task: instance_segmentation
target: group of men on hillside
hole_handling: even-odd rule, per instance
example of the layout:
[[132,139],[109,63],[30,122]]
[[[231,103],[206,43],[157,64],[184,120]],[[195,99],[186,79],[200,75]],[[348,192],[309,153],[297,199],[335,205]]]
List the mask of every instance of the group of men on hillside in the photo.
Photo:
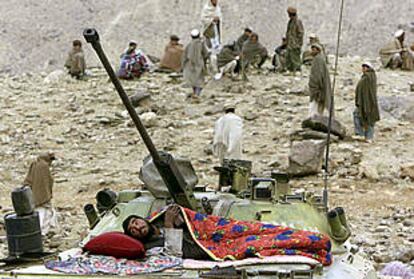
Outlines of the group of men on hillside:
[[[259,69],[269,56],[267,49],[260,43],[258,34],[250,28],[246,28],[241,36],[231,43],[222,44],[222,28],[223,16],[218,0],[206,0],[201,15],[201,28],[191,30],[191,40],[185,47],[181,44],[178,36],[172,34],[159,64],[158,71],[169,72],[182,72],[185,80],[192,88],[192,96],[196,98],[201,94],[205,81],[208,66],[211,73],[217,81],[227,74],[234,77],[242,72],[243,76],[251,64]],[[305,32],[303,24],[299,18],[297,9],[290,6],[287,10],[289,18],[286,34],[282,39],[282,44],[275,49],[272,62],[275,71],[282,72],[287,71],[293,73],[300,71],[303,64],[310,66],[309,89],[310,101],[309,116],[326,115],[330,107],[332,94],[330,74],[327,64],[328,60],[326,50],[316,34],[310,34],[308,48],[302,53]],[[376,84],[375,71],[371,63],[363,63],[363,75],[356,91],[356,109],[354,115],[356,134],[372,139],[374,123],[379,120],[378,106],[376,98]],[[379,51],[384,68],[414,70],[414,45],[409,48],[404,45],[405,33],[402,29],[395,33],[391,41]],[[119,78],[130,79],[138,78],[153,67],[151,60],[138,48],[136,41],[130,41],[128,47],[121,56],[121,61],[118,73]],[[76,78],[82,78],[85,74],[85,61],[81,42],[76,40],[65,64],[72,76]],[[360,97],[370,94],[369,98]],[[370,103],[367,108],[366,102]],[[371,93],[360,93],[367,91]]]

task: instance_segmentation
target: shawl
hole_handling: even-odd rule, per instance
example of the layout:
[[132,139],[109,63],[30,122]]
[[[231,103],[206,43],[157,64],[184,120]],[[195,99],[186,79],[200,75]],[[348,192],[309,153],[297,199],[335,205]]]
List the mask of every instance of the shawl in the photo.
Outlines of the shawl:
[[300,19],[296,16],[295,17],[289,20],[286,34],[287,46],[288,49],[301,48],[302,48],[303,44],[304,32],[304,28],[302,23]]
[[330,110],[331,98],[331,84],[329,71],[327,66],[325,56],[321,53],[320,53],[314,57],[311,68],[309,81],[310,99],[311,102],[316,101],[319,105],[323,105],[326,109]]
[[206,3],[205,3],[201,14],[202,34],[209,38],[214,36],[214,34],[209,34],[215,31],[210,31],[211,29],[214,18],[217,17],[221,20],[219,22],[218,31],[219,40],[221,43],[222,33],[222,26],[221,28],[222,20],[222,15],[221,8],[218,2],[216,6],[215,5],[214,7],[210,0],[206,0]]
[[181,64],[182,56],[184,52],[184,48],[181,44],[175,45],[173,45],[170,43],[166,46],[164,55],[162,58],[160,62],[160,67],[175,70],[173,71],[180,72],[181,70]]
[[267,56],[267,49],[262,45],[258,42],[254,43],[249,39],[249,40],[245,42],[243,46],[242,53],[243,65],[245,66],[249,64],[253,61],[256,56],[258,56],[262,57]]
[[24,181],[24,185],[30,186],[32,190],[35,207],[41,206],[47,203],[52,199],[52,195],[53,179],[49,169],[52,159],[51,155],[48,153],[42,153],[30,166],[29,171]]
[[86,65],[83,50],[77,51],[73,49],[68,53],[68,57],[65,63],[65,67],[69,69],[70,73],[75,74],[84,73],[86,68]]
[[380,120],[380,116],[379,111],[377,97],[377,79],[375,71],[373,69],[369,69],[366,73],[363,74],[356,88],[356,99],[355,97],[356,107],[358,108],[362,124],[366,127],[366,125],[371,126],[376,122]]
[[379,53],[381,58],[381,61],[384,67],[388,66],[392,58],[396,53],[400,53],[402,50],[403,46],[402,46],[400,41],[396,38],[393,38],[392,40],[388,42],[385,46],[381,48]]

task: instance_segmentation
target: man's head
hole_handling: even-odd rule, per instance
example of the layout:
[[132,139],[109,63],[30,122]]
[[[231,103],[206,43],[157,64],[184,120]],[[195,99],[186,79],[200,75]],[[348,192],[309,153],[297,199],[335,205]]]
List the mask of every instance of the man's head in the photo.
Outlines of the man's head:
[[251,29],[252,28],[246,27],[244,30],[244,34],[250,37],[253,32]]
[[229,113],[235,113],[236,106],[232,103],[227,103],[229,104],[225,104],[224,107],[224,111],[226,114]]
[[396,39],[397,38],[400,42],[404,42],[405,36],[405,31],[401,29],[397,30],[399,31],[396,31],[394,35]]
[[177,45],[179,43],[180,39],[177,35],[171,35],[170,37],[170,41],[173,45]]
[[144,241],[144,242],[152,237],[155,231],[153,225],[152,225],[145,219],[141,217],[134,215],[127,217],[124,221],[122,226],[125,234],[139,240]]
[[309,41],[311,45],[315,43],[319,43],[317,42],[319,41],[317,35],[313,33],[312,32],[309,36]]
[[368,62],[364,62],[362,65],[362,72],[364,73],[374,69],[371,63]]
[[45,161],[50,164],[55,160],[56,160],[56,157],[54,153],[52,152],[43,152],[45,153],[40,153],[38,157],[40,159]]
[[294,7],[288,7],[287,11],[289,18],[292,18],[296,16],[297,14],[297,9]]
[[318,55],[322,50],[322,49],[321,45],[320,45],[316,43],[314,45],[313,43],[311,47],[312,55],[314,56]]
[[131,53],[135,51],[137,47],[137,43],[135,41],[131,40],[132,41],[129,41],[127,53]]
[[80,50],[82,48],[82,44],[80,40],[74,40],[72,44],[74,49],[76,50]]
[[213,6],[217,6],[218,2],[218,0],[211,0],[211,3]]
[[250,40],[254,43],[258,42],[259,38],[258,34],[256,33],[252,33],[250,37]]
[[192,39],[196,39],[200,38],[200,31],[198,29],[194,29],[191,31],[191,35]]

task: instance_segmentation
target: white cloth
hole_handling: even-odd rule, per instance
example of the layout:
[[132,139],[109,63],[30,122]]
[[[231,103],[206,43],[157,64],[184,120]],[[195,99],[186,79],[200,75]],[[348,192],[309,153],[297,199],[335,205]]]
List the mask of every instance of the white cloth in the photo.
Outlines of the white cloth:
[[309,112],[309,117],[317,116],[318,115],[323,116],[326,115],[324,114],[329,115],[329,111],[328,110],[324,108],[323,104],[321,105],[319,105],[316,101],[312,101],[311,103],[310,101]]
[[216,6],[215,5],[214,7],[210,0],[206,0],[206,2],[202,10],[201,17],[202,31],[202,35],[208,29],[213,22],[214,18],[217,17],[221,20],[219,20],[219,25],[214,24],[214,30],[216,35],[215,37],[211,39],[212,49],[217,49],[219,48],[222,41],[221,39],[222,37],[222,15],[221,8],[218,2]]
[[236,69],[237,65],[237,60],[233,60],[225,65],[223,67],[219,68],[219,74],[218,72],[215,76],[215,80],[220,80],[223,76],[223,75],[228,73],[231,74],[232,78],[234,75],[234,70]]
[[220,159],[220,162],[223,162],[223,159],[241,159],[242,155],[242,145],[243,123],[242,119],[234,113],[227,113],[219,119],[217,121],[215,124],[214,138],[213,145],[213,151],[214,155]]
[[55,210],[52,206],[50,202],[34,209],[38,212],[40,222],[41,232],[43,236],[47,234],[51,228],[57,228],[58,224],[57,219],[57,215]]

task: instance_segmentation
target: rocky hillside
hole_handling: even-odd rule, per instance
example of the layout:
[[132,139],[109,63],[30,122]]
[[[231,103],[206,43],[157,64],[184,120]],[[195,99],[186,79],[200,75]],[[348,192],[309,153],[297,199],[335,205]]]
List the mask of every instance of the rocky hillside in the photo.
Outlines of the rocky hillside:
[[[199,16],[204,0],[144,0],[140,1],[130,0],[121,1],[105,0],[40,1],[22,0],[1,1],[0,8],[0,72],[31,72],[35,70],[49,70],[61,67],[72,40],[81,37],[82,31],[85,27],[95,27],[100,31],[104,45],[112,58],[116,59],[127,43],[129,39],[135,39],[146,52],[159,56],[170,34],[176,33],[186,40],[189,30],[199,26]],[[288,5],[297,5],[307,33],[313,32],[319,34],[322,41],[328,45],[328,49],[332,51],[335,45],[340,1],[276,0],[222,0],[224,19],[224,40],[228,41],[236,39],[244,26],[250,26],[259,33],[264,44],[272,50],[286,30],[287,17],[285,11]],[[342,52],[354,55],[376,55],[379,48],[399,26],[409,29],[409,23],[414,21],[414,0],[396,0],[392,1],[380,0],[345,0],[343,43]],[[88,51],[87,59],[91,65],[96,63],[95,56]],[[412,32],[408,39],[413,41]]]
[[[117,190],[142,187],[137,175],[143,159],[148,154],[131,123],[112,85],[102,69],[93,69],[93,76],[87,81],[74,80],[59,72],[0,77],[0,90],[2,94],[0,101],[0,206],[0,215],[10,211],[10,192],[15,187],[21,185],[31,160],[41,151],[51,150],[56,152],[58,159],[53,168],[55,178],[54,203],[59,211],[62,229],[47,241],[49,248],[62,250],[75,245],[87,231],[87,221],[82,212],[82,205],[93,201],[97,190],[107,187]],[[265,70],[251,73],[249,83],[224,79],[219,82],[210,81],[199,103],[191,102],[186,96],[191,90],[185,87],[181,79],[161,74],[148,74],[138,81],[123,82],[127,92],[131,95],[138,91],[151,93],[151,104],[138,109],[157,147],[191,159],[202,184],[214,187],[219,179],[213,169],[217,162],[210,152],[214,121],[222,114],[223,102],[236,101],[238,114],[244,118],[244,157],[253,161],[255,175],[263,175],[274,169],[287,167],[293,133],[301,129],[301,122],[307,117],[308,98],[304,92],[308,79],[308,70],[295,77],[271,73]],[[414,196],[414,151],[412,144],[414,137],[414,102],[409,83],[414,80],[414,73],[379,70],[378,75],[382,119],[377,126],[375,142],[370,144],[349,138],[333,143],[331,160],[332,174],[330,180],[331,206],[344,206],[349,215],[354,235],[353,241],[358,244],[376,261],[378,269],[391,260],[401,260],[413,264],[414,222],[413,204]],[[341,58],[336,97],[336,118],[345,125],[350,136],[353,130],[352,117],[354,98],[354,89],[359,78],[362,59],[357,57]],[[291,181],[295,190],[306,189],[320,193],[323,184],[321,177],[317,175]],[[0,257],[6,253],[5,239],[0,217]]]

